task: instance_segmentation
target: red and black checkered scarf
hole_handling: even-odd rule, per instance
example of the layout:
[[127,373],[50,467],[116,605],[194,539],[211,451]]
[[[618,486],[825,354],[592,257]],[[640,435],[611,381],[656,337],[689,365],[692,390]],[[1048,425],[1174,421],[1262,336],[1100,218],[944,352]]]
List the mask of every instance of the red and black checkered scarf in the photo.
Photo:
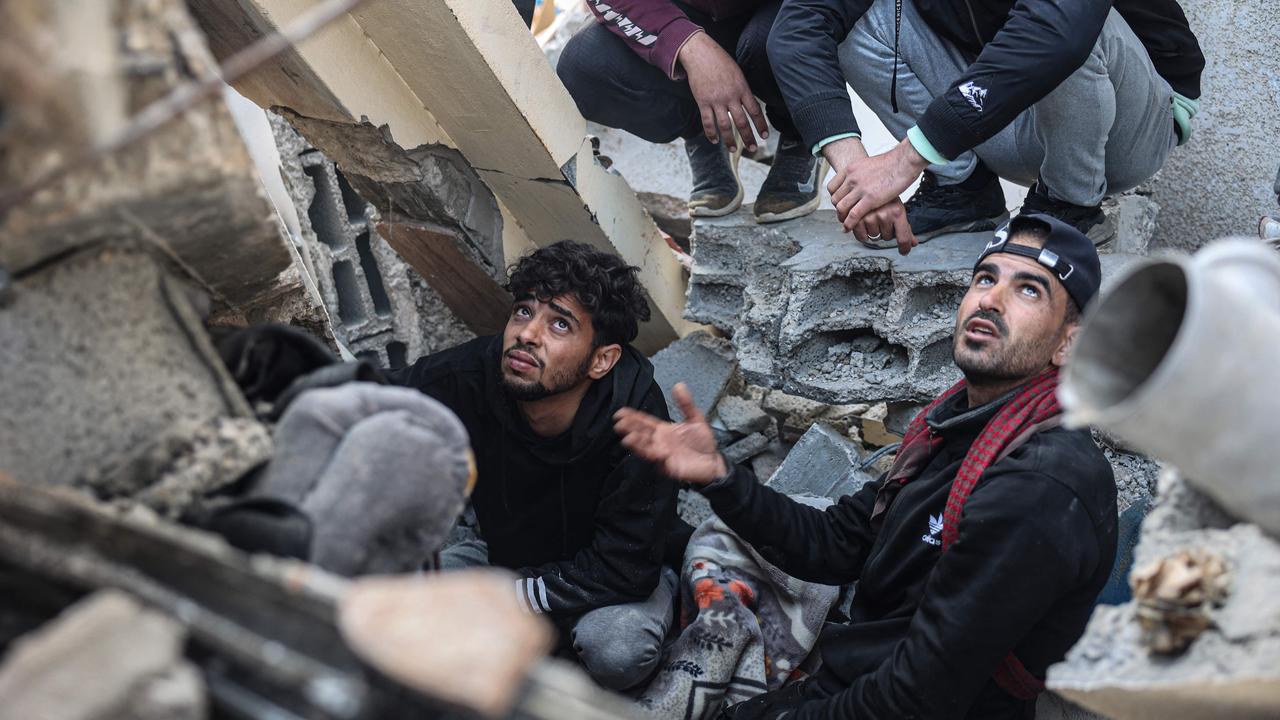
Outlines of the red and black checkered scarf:
[[[952,483],[944,512],[944,524],[940,535],[944,554],[957,541],[962,510],[984,471],[1035,433],[1059,425],[1061,411],[1056,395],[1059,376],[1057,368],[1052,368],[1027,383],[997,411],[971,445]],[[897,490],[920,474],[944,442],[942,437],[933,433],[927,422],[928,415],[938,406],[967,388],[967,383],[962,380],[940,395],[913,419],[906,430],[902,444],[882,486],[882,497],[877,499],[873,520],[880,519]],[[1042,681],[1030,674],[1011,652],[1001,663],[993,677],[998,685],[1015,697],[1027,700],[1034,699],[1044,688]]]

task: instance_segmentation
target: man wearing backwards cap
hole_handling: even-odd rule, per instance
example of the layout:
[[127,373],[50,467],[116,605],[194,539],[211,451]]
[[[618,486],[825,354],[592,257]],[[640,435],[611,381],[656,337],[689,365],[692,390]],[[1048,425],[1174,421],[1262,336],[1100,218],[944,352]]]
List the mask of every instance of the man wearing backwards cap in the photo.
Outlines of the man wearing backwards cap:
[[937,398],[912,421],[890,471],[822,512],[758,484],[748,468],[730,466],[718,452],[712,431],[680,385],[674,393],[687,419],[676,425],[626,408],[615,415],[624,446],[661,467],[670,477],[699,487],[720,517],[769,561],[802,580],[828,584],[858,583],[848,624],[828,624],[817,641],[822,665],[814,675],[725,710],[724,717],[737,720],[763,718],[1030,718],[1046,672],[1078,639],[1112,567],[1116,548],[1116,492],[1111,468],[1087,431],[1063,429],[1055,396],[1059,370],[1076,333],[1079,315],[1099,290],[1101,264],[1091,241],[1076,229],[1052,217],[1019,216],[983,250],[957,314],[953,351],[964,379]]

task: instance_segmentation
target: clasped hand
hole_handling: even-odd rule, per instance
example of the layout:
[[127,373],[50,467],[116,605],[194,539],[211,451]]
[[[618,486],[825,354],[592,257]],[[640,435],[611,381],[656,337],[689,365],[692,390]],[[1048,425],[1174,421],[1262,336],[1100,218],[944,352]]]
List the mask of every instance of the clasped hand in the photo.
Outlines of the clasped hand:
[[825,146],[822,151],[837,173],[827,186],[839,220],[846,232],[852,232],[859,241],[865,243],[883,238],[896,240],[900,254],[906,255],[918,242],[907,220],[905,208],[899,197],[921,174],[928,162],[905,140],[888,153],[869,157],[858,138],[846,138]]

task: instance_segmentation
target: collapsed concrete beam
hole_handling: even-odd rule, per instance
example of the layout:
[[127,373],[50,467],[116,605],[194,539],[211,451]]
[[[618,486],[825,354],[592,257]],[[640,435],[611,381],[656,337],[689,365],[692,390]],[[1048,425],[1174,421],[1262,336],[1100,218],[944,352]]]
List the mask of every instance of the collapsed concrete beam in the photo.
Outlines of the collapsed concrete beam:
[[[263,190],[259,176],[225,104],[213,98],[130,147],[61,179],[0,220],[0,265],[15,275],[57,256],[97,242],[127,240],[145,243],[174,258],[215,300],[215,312],[230,323],[273,320],[296,322],[325,335],[327,319],[317,297],[309,293],[294,261],[294,253]],[[108,127],[114,110],[130,116],[179,86],[213,70],[213,58],[199,40],[198,31],[178,0],[155,2],[124,0],[109,4],[108,19],[98,26],[89,16],[71,18],[70,26],[122,49],[95,69],[109,80],[98,92],[61,94],[77,78],[58,57],[71,32],[41,14],[57,5],[23,1],[37,9],[23,16],[12,3],[15,16],[30,18],[30,25],[7,23],[0,44],[14,37],[55,37],[57,42],[41,43],[31,62],[41,63],[37,86],[52,88],[49,96],[22,97],[20,83],[0,88],[0,106],[24,109],[0,130],[0,186],[16,187],[81,151],[99,128],[79,129],[85,118],[102,119]]]
[[[682,316],[685,289],[682,272],[629,186],[598,163],[591,144],[585,140],[585,121],[507,0],[381,0],[366,5],[238,85],[240,91],[262,106],[288,108],[307,118],[356,125],[361,117],[385,131],[405,151],[440,145],[457,148],[498,198],[507,225],[514,221],[533,246],[543,246],[569,237],[615,253],[640,268],[655,318],[642,329],[638,346],[652,352],[693,328]],[[234,5],[206,0],[188,0],[210,36],[215,53],[222,57],[295,17],[309,5],[302,0],[240,0]]]
[[[826,403],[928,401],[960,378],[952,362],[952,336],[956,309],[969,283],[974,261],[991,236],[978,233],[942,236],[918,247],[904,257],[891,250],[871,250],[841,232],[832,211],[819,211],[807,217],[762,229],[745,210],[722,219],[696,221],[692,246],[695,263],[690,285],[687,314],[692,320],[708,323],[732,335],[745,380]],[[1104,282],[1138,258],[1131,255],[1102,255]]]

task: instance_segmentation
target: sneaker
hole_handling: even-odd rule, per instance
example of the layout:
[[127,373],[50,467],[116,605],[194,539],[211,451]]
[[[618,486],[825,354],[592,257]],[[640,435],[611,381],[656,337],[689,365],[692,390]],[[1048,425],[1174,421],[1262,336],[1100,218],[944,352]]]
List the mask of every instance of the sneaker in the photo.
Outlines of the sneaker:
[[1096,247],[1102,247],[1112,240],[1116,233],[1114,224],[1102,210],[1100,205],[1094,206],[1081,206],[1054,199],[1048,195],[1048,190],[1043,183],[1038,181],[1030,189],[1019,211],[1020,215],[1033,213],[1048,215],[1073,226],[1092,240]]
[[1262,216],[1259,223],[1259,237],[1263,240],[1275,245],[1280,245],[1280,219],[1270,216]]
[[695,137],[686,139],[685,146],[693,178],[693,188],[688,201],[689,214],[693,217],[718,217],[730,214],[741,206],[744,193],[738,174],[737,167],[741,152],[741,142],[736,151],[730,152],[723,143],[713,143],[700,134]]
[[[950,185],[939,185],[935,175],[925,172],[915,193],[905,203],[907,219],[917,239],[922,243],[941,234],[953,233],[993,231],[1009,218],[998,176],[979,164],[972,177],[962,183]],[[889,238],[877,241],[867,241],[867,245],[881,249],[898,247],[896,241]]]
[[754,206],[754,213],[757,223],[777,222],[807,215],[817,208],[821,199],[822,183],[829,167],[825,158],[815,158],[798,137],[782,137],[780,141],[769,172],[757,196]]

